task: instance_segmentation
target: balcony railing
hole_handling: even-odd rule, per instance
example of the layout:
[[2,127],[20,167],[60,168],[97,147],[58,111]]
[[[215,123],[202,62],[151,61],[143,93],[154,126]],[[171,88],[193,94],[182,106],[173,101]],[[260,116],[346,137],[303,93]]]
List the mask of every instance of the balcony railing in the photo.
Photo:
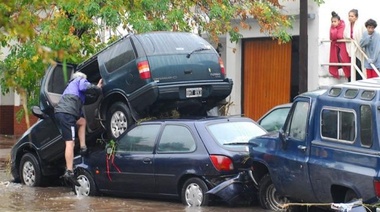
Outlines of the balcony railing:
[[[341,42],[352,43],[350,50],[351,59],[351,63],[322,63],[321,66],[351,66],[351,81],[356,81],[356,73],[354,72],[358,72],[361,75],[363,79],[367,79],[366,74],[363,73],[364,70],[361,70],[356,64],[355,50],[355,46],[356,46],[360,53],[361,54],[362,54],[365,60],[368,60],[368,57],[359,45],[355,40],[347,39],[339,39],[341,40],[337,40],[337,42]],[[371,67],[374,69],[378,76],[380,76],[380,73],[373,63],[370,63]],[[322,43],[327,42],[331,42],[331,40],[323,40],[321,41]],[[364,62],[365,61],[361,61],[363,65]]]

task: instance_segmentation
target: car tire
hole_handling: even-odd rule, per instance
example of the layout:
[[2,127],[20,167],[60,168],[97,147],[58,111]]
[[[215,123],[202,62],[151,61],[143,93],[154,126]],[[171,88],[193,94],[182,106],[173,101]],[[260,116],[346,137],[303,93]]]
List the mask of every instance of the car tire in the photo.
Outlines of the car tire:
[[130,111],[126,104],[122,102],[115,102],[109,109],[107,113],[107,134],[109,135],[110,139],[115,139],[120,136],[123,132],[127,130],[128,128],[132,123],[132,119]]
[[199,178],[189,178],[183,185],[181,195],[182,200],[183,204],[184,204],[188,206],[207,206],[209,202],[209,196],[207,193],[209,189],[208,188],[205,182]]
[[353,190],[349,189],[348,189],[345,194],[344,202],[346,203],[357,200],[359,199],[357,195]]
[[22,156],[20,163],[19,169],[20,173],[20,177],[21,183],[31,187],[34,187],[41,186],[42,178],[42,174],[38,159],[36,158],[34,154],[30,153],[26,153],[26,154]]
[[282,208],[281,206],[289,202],[287,198],[282,196],[278,194],[269,174],[267,174],[260,180],[259,185],[259,200],[262,208],[271,210],[276,211],[287,211],[286,208]]
[[89,196],[97,196],[98,194],[98,190],[96,184],[92,175],[87,171],[82,169],[78,169],[76,175],[77,181],[82,185],[80,186],[74,186],[74,191],[76,195]]

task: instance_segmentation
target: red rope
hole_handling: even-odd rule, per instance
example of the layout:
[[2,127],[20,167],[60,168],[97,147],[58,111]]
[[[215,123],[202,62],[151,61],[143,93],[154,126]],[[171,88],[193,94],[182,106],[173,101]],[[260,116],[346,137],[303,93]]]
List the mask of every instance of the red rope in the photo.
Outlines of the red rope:
[[114,162],[114,158],[115,158],[113,154],[112,157],[112,165],[116,168],[119,173],[121,173],[120,169],[118,168]]
[[[111,182],[112,180],[110,173],[109,157],[110,156],[106,155],[106,170],[107,168],[106,172],[108,177]],[[118,166],[114,163],[114,159],[115,157],[112,153],[111,158],[112,156],[111,162],[112,164],[116,169],[120,174],[121,172],[121,171]]]
[[110,174],[109,168],[110,169],[108,160],[108,156],[106,153],[106,170],[107,168],[106,172],[110,181],[112,181]]

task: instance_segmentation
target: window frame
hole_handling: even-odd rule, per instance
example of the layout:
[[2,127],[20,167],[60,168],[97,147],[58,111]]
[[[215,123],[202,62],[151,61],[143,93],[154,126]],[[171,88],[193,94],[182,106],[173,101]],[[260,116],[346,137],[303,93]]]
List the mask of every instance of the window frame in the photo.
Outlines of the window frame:
[[[158,138],[160,135],[162,124],[160,123],[148,123],[150,124],[145,124],[137,125],[131,129],[129,130],[119,138],[117,140],[117,144],[115,152],[118,153],[127,153],[132,154],[136,153],[141,154],[153,154],[155,150],[156,145]],[[137,129],[138,128],[149,127],[153,127],[151,126],[156,126],[157,128],[155,134],[156,132],[155,138],[153,142],[152,150],[150,151],[136,151],[125,149],[120,149],[121,143],[125,137],[128,137],[128,134]],[[151,132],[150,130],[149,132]]]
[[[360,144],[362,147],[371,148],[374,143],[373,140],[374,122],[374,120],[372,114],[372,109],[371,105],[367,104],[362,104],[359,106],[360,112],[360,120],[357,121],[360,121]],[[363,144],[363,135],[364,135],[363,131],[362,116],[363,118],[362,111],[362,107],[364,107],[364,106],[369,108],[371,121],[370,124],[370,134],[371,136],[369,140],[371,141],[370,145],[367,145]]]
[[[290,111],[291,115],[286,121],[286,126],[284,126],[285,133],[287,137],[292,139],[295,140],[305,142],[306,139],[308,135],[308,130],[309,116],[311,108],[311,104],[310,101],[300,100],[302,101],[298,101],[294,102]],[[294,126],[293,123],[295,118],[293,117],[299,117],[294,115],[297,108],[298,104],[307,104],[308,106],[308,108],[305,119],[306,122],[303,124],[305,125],[303,131],[304,131],[304,135],[303,138],[297,138],[291,135],[291,133],[293,130],[292,126]]]
[[[156,151],[155,149],[156,154],[182,154],[191,153],[197,150],[197,140],[194,135],[192,130],[186,125],[182,124],[167,124],[165,125],[164,125],[162,130],[161,131],[157,144]],[[159,148],[163,137],[166,129],[168,127],[174,127],[182,127],[188,131],[189,132],[193,142],[194,148],[187,151],[160,151]]]
[[[337,142],[342,143],[351,144],[355,143],[356,140],[358,136],[358,117],[355,110],[353,109],[336,107],[326,106],[322,108],[320,112],[320,122],[319,126],[320,136],[323,139]],[[324,128],[323,119],[323,110],[327,110],[337,112],[337,117],[336,136],[337,138],[328,137],[323,135],[323,126]],[[352,140],[348,140],[340,139],[342,132],[342,122],[341,114],[342,112],[346,113],[350,113],[353,114],[354,120],[354,132],[355,134]]]

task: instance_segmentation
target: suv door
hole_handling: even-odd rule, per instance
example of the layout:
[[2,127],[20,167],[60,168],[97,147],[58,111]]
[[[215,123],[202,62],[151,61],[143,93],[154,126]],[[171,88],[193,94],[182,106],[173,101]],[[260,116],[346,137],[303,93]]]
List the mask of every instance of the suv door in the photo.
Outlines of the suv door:
[[74,71],[74,67],[71,65],[67,65],[66,71],[63,67],[63,64],[57,62],[57,64],[50,66],[46,72],[43,81],[42,79],[40,98],[40,104],[41,110],[49,116],[53,115],[54,111],[54,107],[58,102],[71,76]]
[[51,161],[57,158],[63,158],[64,154],[65,143],[62,140],[61,134],[59,130],[55,121],[54,114],[54,107],[58,102],[66,86],[68,78],[69,80],[74,68],[70,65],[67,66],[67,72],[64,71],[62,64],[58,63],[57,64],[49,67],[46,72],[44,79],[42,80],[40,98],[40,108],[47,116],[34,127],[32,128],[31,135],[33,143],[38,150],[40,158],[44,160]]

